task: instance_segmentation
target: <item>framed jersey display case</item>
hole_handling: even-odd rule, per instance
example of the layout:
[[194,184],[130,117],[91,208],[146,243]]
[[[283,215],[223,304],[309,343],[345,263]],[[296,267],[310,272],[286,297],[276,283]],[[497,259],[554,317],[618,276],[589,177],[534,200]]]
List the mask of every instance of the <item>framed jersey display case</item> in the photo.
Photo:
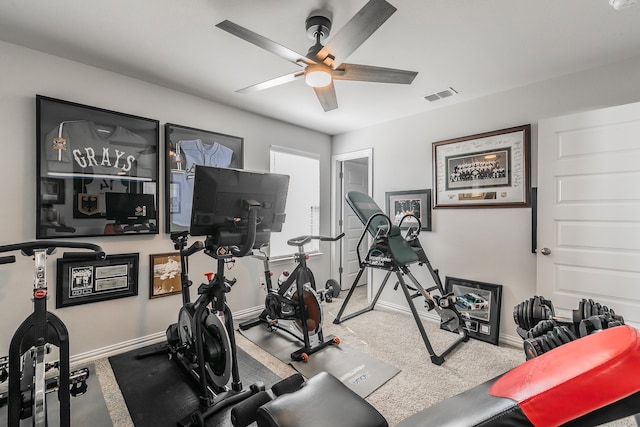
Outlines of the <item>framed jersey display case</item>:
[[195,165],[212,166],[230,168],[243,168],[243,138],[208,131],[174,124],[169,123],[165,125],[165,207],[166,233],[188,230],[190,225],[195,169]]
[[135,234],[158,234],[158,165],[159,121],[38,95],[36,99],[37,127],[37,198],[36,239]]

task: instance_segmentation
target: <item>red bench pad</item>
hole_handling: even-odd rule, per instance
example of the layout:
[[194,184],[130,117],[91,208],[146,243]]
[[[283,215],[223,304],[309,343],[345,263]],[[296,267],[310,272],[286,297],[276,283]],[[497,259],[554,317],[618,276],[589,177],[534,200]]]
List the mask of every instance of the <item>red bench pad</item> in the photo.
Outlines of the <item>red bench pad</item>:
[[490,389],[491,396],[508,398],[516,401],[528,420],[535,425],[560,425],[640,391],[640,338],[638,330],[628,325],[624,325],[602,331],[563,345],[526,362],[505,374],[494,382]]

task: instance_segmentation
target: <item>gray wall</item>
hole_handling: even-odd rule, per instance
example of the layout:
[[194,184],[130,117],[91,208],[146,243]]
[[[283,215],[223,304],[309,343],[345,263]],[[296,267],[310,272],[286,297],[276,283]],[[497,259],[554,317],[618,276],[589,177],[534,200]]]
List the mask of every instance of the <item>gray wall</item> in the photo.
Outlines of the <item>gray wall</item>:
[[[0,225],[0,243],[5,244],[35,239],[35,95],[39,94],[136,115],[237,136],[245,137],[245,169],[269,170],[268,150],[271,144],[317,153],[321,159],[321,233],[330,234],[330,156],[374,147],[374,198],[384,207],[384,192],[432,187],[431,144],[436,141],[528,123],[532,123],[532,183],[537,183],[537,121],[542,118],[631,102],[640,101],[640,58],[526,87],[334,137],[329,136],[237,110],[178,92],[0,41],[0,126],[2,133],[3,162],[0,171],[3,221]],[[517,303],[535,294],[535,255],[530,253],[530,208],[514,209],[438,209],[433,212],[433,232],[424,233],[422,240],[433,266],[440,270],[441,276],[455,276],[504,285],[501,335],[515,342],[511,309]],[[55,292],[51,292],[51,308],[70,327],[72,355],[87,357],[135,343],[146,337],[162,333],[168,324],[175,322],[180,301],[179,296],[148,300],[148,255],[173,250],[168,236],[161,234],[156,236],[85,239],[103,245],[108,253],[140,252],[139,296],[54,310]],[[16,265],[0,270],[0,307],[2,311],[3,327],[0,332],[0,348],[7,348],[13,330],[31,311],[32,264],[25,256]],[[230,305],[235,314],[250,312],[262,304],[262,293],[258,289],[257,278],[261,270],[260,261],[246,258],[239,261],[231,272],[239,281],[229,296]],[[212,261],[203,255],[192,260],[189,270],[196,281],[213,268]],[[320,284],[329,278],[329,256],[322,256],[310,261]],[[405,307],[401,294],[389,290],[383,296],[384,303]],[[428,283],[426,272],[418,272],[417,278]],[[328,254],[329,246],[320,248]]]
[[[532,184],[536,186],[538,173],[549,173],[537,161],[537,123],[539,119],[616,105],[640,101],[640,57],[631,60],[496,94],[464,103],[451,105],[440,109],[334,137],[332,154],[336,155],[373,147],[374,198],[382,208],[385,203],[385,192],[390,191],[432,188],[432,142],[532,123]],[[443,283],[446,276],[457,277],[503,285],[501,338],[517,343],[521,342],[515,333],[512,311],[514,305],[536,294],[536,255],[531,253],[531,208],[490,209],[433,209],[433,231],[421,233],[421,241],[433,266],[439,270]],[[406,307],[403,295],[388,288],[381,297],[382,302],[393,306]],[[424,267],[411,269],[421,282],[431,284]]]
[[[93,106],[159,120],[161,126],[168,122],[244,137],[244,164],[246,169],[269,171],[269,148],[272,144],[318,154],[321,161],[321,206],[327,208],[321,223],[321,232],[329,233],[330,178],[330,136],[244,112],[192,96],[10,44],[0,41],[0,123],[3,158],[0,173],[2,208],[0,230],[0,245],[35,240],[36,134],[35,95],[39,94]],[[140,252],[139,296],[66,308],[55,310],[55,266],[52,260],[49,264],[50,307],[66,323],[71,335],[71,355],[87,354],[139,340],[143,337],[164,332],[167,326],[176,321],[181,299],[179,295],[149,300],[149,254],[173,251],[173,246],[167,234],[153,236],[125,236],[84,239],[102,245],[108,253]],[[32,261],[26,257],[19,257],[18,263],[0,269],[0,309],[2,313],[2,327],[0,331],[0,349],[7,349],[14,330],[31,311],[31,291],[33,283]],[[228,274],[239,279],[229,296],[229,303],[234,313],[250,312],[263,304],[264,293],[258,288],[257,279],[263,269],[259,260],[243,257]],[[215,270],[215,261],[200,253],[190,260],[190,273],[195,283],[200,283],[205,272]],[[329,260],[329,256],[313,258],[312,266],[318,273],[320,280],[328,280]],[[163,176],[160,172],[161,187],[160,202],[164,203]],[[164,134],[161,128],[161,148]],[[162,212],[159,220],[164,226]]]

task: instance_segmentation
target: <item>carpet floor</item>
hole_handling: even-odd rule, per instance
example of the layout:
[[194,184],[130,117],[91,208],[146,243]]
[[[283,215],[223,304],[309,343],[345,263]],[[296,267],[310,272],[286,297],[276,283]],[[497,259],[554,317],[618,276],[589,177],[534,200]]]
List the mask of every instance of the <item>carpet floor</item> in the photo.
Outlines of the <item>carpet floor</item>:
[[[332,302],[324,305],[324,315],[323,330],[328,334],[339,336],[342,341],[391,365],[400,368],[401,372],[366,398],[388,421],[390,426],[394,426],[403,419],[423,409],[505,372],[524,362],[525,358],[522,347],[505,345],[496,346],[472,339],[447,356],[444,365],[435,366],[430,361],[413,319],[410,314],[381,307],[338,325],[332,323],[343,301],[346,292]],[[136,414],[130,414],[107,358],[94,361],[105,399],[114,427],[133,427]],[[244,337],[239,333],[235,333],[238,347],[265,366],[281,379],[297,372],[292,366],[283,362]],[[441,331],[435,322],[423,321],[436,352],[445,347],[452,334]],[[354,310],[366,305],[366,289],[356,289],[352,302]],[[634,427],[638,426],[633,416],[607,424],[607,427]],[[242,369],[240,373],[246,386],[250,383]]]

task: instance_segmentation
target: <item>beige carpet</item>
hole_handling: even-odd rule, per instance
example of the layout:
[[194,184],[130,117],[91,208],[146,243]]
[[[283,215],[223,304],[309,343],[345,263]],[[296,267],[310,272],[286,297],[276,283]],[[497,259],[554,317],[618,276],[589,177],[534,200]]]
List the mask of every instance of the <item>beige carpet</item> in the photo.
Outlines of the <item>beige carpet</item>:
[[[338,325],[332,323],[343,301],[345,292],[331,303],[323,303],[325,320],[323,325],[325,333],[339,336],[342,341],[383,361],[401,369],[400,373],[366,398],[393,426],[408,416],[444,399],[459,393],[517,366],[524,361],[523,349],[506,346],[497,346],[471,339],[449,354],[441,367],[432,364],[413,319],[410,314],[379,308]],[[114,426],[124,427],[133,425],[106,358],[95,362],[97,373]],[[279,376],[285,377],[296,372],[291,366],[282,362],[236,332],[237,344]],[[435,351],[439,354],[456,335],[440,330],[437,324],[425,321],[424,325]],[[348,308],[347,313],[366,305],[364,288],[357,290]],[[607,424],[608,427],[633,427],[638,426],[632,417]]]

